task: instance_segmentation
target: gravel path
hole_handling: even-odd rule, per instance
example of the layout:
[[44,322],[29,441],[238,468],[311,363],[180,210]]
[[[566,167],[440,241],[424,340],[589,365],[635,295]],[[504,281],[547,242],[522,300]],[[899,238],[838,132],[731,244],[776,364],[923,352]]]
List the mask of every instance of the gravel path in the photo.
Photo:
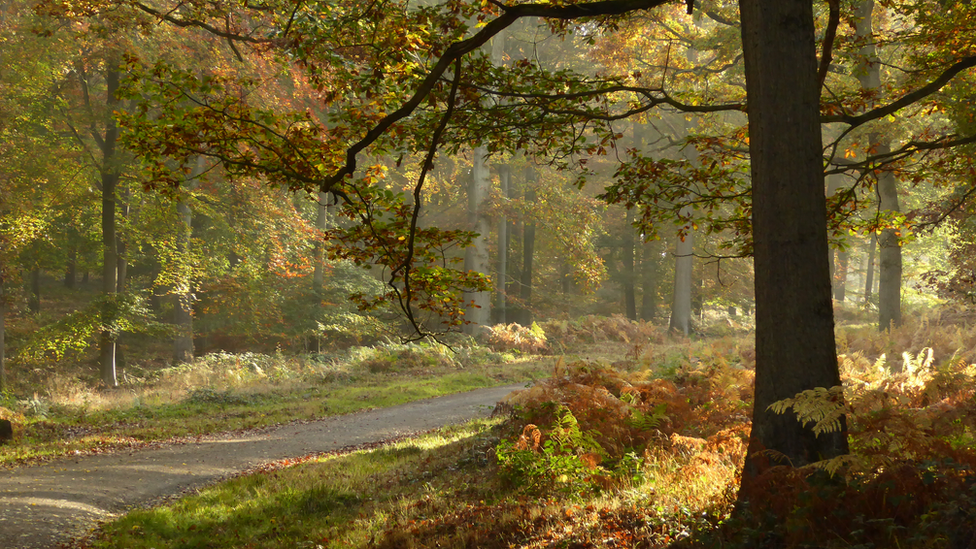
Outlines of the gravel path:
[[524,383],[429,399],[395,407],[366,411],[224,438],[218,437],[200,442],[166,446],[162,448],[60,460],[40,466],[0,471],[0,549],[50,549],[85,534],[100,521],[112,518],[130,509],[210,483],[247,469],[280,459],[291,458],[389,439],[487,415],[495,404],[511,392],[526,387]]

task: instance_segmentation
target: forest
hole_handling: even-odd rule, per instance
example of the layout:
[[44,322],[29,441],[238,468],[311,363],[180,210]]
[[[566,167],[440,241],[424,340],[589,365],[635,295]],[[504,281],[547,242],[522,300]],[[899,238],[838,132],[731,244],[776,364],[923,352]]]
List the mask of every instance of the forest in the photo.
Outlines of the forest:
[[[12,422],[14,436],[0,436],[0,465],[15,469],[79,454],[107,452],[222,431],[263,427],[521,380],[537,382],[499,406],[492,418],[426,437],[438,440],[276,465],[184,501],[179,530],[149,531],[175,508],[139,511],[79,543],[83,546],[426,547],[976,547],[976,7],[968,0],[544,0],[0,0],[0,418]],[[274,499],[280,517],[316,467],[373,471],[347,485],[307,487],[300,520],[287,526],[235,509],[238,520],[263,524],[251,534],[222,523],[197,523],[188,509],[236,493]],[[425,478],[426,493],[400,484]],[[243,538],[211,538],[227,528]]]

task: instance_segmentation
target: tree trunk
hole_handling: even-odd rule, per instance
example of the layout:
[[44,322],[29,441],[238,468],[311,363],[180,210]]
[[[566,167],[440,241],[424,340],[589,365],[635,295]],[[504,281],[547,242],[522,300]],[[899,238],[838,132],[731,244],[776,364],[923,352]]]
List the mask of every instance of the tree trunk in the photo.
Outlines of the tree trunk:
[[834,273],[834,280],[833,292],[834,298],[837,302],[842,303],[846,301],[846,285],[849,267],[849,262],[850,256],[848,251],[837,250],[837,258],[836,269]]
[[[473,154],[474,158],[472,178],[468,190],[468,227],[477,234],[470,246],[465,251],[464,270],[487,274],[489,270],[489,260],[487,244],[487,238],[490,230],[488,218],[485,214],[485,203],[490,187],[490,174],[486,164],[487,148],[480,146],[475,148]],[[480,333],[490,323],[490,292],[465,292],[464,299],[466,304],[464,332],[473,335]]]
[[[523,233],[522,244],[523,248],[522,267],[520,281],[520,299],[522,303],[520,314],[516,321],[524,326],[529,326],[532,321],[531,305],[532,301],[535,238],[536,228],[535,223],[526,221],[523,225]],[[527,204],[532,205],[536,200],[535,179],[535,169],[530,167],[526,169],[524,198]]]
[[106,99],[107,113],[105,122],[106,129],[102,145],[102,164],[101,168],[102,202],[103,293],[106,300],[102,315],[103,330],[100,335],[100,371],[102,382],[109,387],[118,387],[116,364],[116,337],[110,328],[115,322],[113,302],[117,292],[118,276],[116,221],[116,187],[120,178],[116,158],[116,151],[118,132],[112,113],[117,105],[116,93],[119,83],[120,75],[115,64],[110,62],[106,71],[107,94]]
[[5,352],[5,317],[7,308],[4,287],[4,280],[2,272],[2,265],[0,265],[0,391],[3,391],[6,387]]
[[659,252],[660,242],[655,240],[643,244],[642,249],[641,271],[642,277],[642,292],[641,319],[648,322],[653,321],[656,315],[658,302],[657,298],[658,278],[658,272],[660,260]]
[[[320,296],[324,283],[324,243],[319,235],[314,245],[314,266],[312,286],[313,292],[316,296]],[[326,231],[329,197],[329,193],[323,192],[319,192],[317,201],[315,226],[320,233]]]
[[637,321],[635,280],[635,239],[634,237],[635,229],[632,224],[633,220],[633,211],[627,208],[625,215],[624,231],[622,241],[622,260],[623,266],[622,281],[625,313],[628,319]]
[[[508,231],[508,221],[505,215],[501,215],[498,220],[498,236],[498,258],[497,275],[495,283],[496,289],[496,321],[503,324],[507,322],[507,296],[506,291],[507,281],[509,236]],[[511,182],[511,168],[508,164],[499,166],[499,172],[501,196],[505,199],[509,198]]]
[[40,278],[41,272],[39,268],[35,266],[30,272],[29,281],[29,288],[28,309],[32,314],[36,314],[40,313],[41,307],[40,284]]
[[807,0],[740,0],[741,24],[747,89],[752,181],[756,309],[756,341],[755,400],[752,427],[739,500],[747,503],[754,495],[752,480],[773,465],[800,466],[849,452],[844,420],[840,431],[817,435],[799,423],[793,413],[775,414],[767,409],[773,403],[813,388],[839,386],[827,251],[827,221],[823,171],[816,54],[812,3]]
[[[879,329],[885,331],[902,324],[901,302],[902,260],[900,240],[896,229],[885,228],[878,239],[880,260],[879,265]],[[896,177],[889,171],[884,171],[879,176],[877,186],[881,210],[887,212],[900,212]],[[877,145],[878,152],[882,154],[889,150],[887,143]]]
[[[879,272],[879,329],[883,331],[901,324],[901,302],[900,297],[902,270],[901,248],[896,229],[884,229],[878,239],[880,259]],[[874,0],[861,0],[857,7],[855,15],[856,25],[856,36],[865,42],[859,53],[860,61],[857,69],[861,86],[867,92],[874,92],[881,87],[880,69],[881,65],[872,36]],[[877,178],[877,189],[879,201],[879,211],[884,212],[899,212],[897,180],[891,170],[881,169]],[[869,135],[869,150],[880,156],[891,151],[889,143],[882,134],[874,132]]]
[[[186,291],[178,295],[174,307],[174,322],[177,332],[174,342],[174,362],[179,364],[192,362],[194,352],[192,314],[192,291],[189,286],[190,280],[181,281],[185,287]],[[187,252],[192,232],[192,211],[185,199],[177,203],[177,213],[181,226],[179,231],[177,247],[181,255]]]
[[865,280],[864,299],[864,303],[870,303],[873,294],[874,284],[874,273],[876,246],[877,237],[876,233],[872,232],[869,240]]
[[67,241],[68,247],[68,256],[67,256],[63,282],[65,287],[69,289],[74,289],[77,284],[77,252],[78,244],[76,234],[77,231],[73,228],[69,228]]
[[693,227],[689,224],[682,228],[687,233],[682,239],[679,235],[676,245],[674,281],[669,329],[678,332],[688,335],[691,330],[693,259],[694,247]]

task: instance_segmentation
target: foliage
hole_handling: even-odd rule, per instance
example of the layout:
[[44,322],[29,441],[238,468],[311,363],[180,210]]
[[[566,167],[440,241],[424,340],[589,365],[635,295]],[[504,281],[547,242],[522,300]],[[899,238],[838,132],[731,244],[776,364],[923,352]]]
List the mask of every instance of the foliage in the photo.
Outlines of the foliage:
[[595,439],[597,433],[581,431],[577,420],[566,407],[558,407],[555,413],[556,421],[543,440],[543,434],[535,424],[527,424],[516,442],[503,441],[496,447],[495,454],[503,475],[515,485],[533,495],[544,495],[555,492],[572,497],[582,497],[599,488],[598,481],[607,471],[599,465],[606,456],[606,452]]
[[20,355],[25,359],[40,360],[48,356],[60,361],[69,352],[80,353],[91,345],[95,336],[103,331],[108,331],[115,338],[124,332],[150,335],[156,337],[165,336],[171,333],[172,327],[155,321],[144,298],[140,294],[130,293],[102,295],[93,300],[85,309],[69,314],[52,324],[47,325],[38,330],[20,350]]
[[516,323],[495,325],[488,328],[486,343],[488,347],[497,352],[516,351],[520,353],[533,355],[548,354],[549,350],[546,335],[541,326],[533,321],[531,327],[524,327]]

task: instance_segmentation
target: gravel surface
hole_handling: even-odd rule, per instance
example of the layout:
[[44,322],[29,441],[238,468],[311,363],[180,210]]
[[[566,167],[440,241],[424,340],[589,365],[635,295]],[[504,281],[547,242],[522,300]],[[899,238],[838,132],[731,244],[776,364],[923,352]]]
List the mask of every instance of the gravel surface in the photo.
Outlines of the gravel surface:
[[386,440],[488,415],[495,404],[512,391],[524,388],[527,384],[522,383],[424,400],[390,408],[378,409],[257,431],[204,439],[199,442],[169,445],[160,448],[59,460],[39,466],[0,471],[0,549],[48,549],[57,547],[87,533],[101,521],[110,519],[133,507],[144,506],[269,462]]

